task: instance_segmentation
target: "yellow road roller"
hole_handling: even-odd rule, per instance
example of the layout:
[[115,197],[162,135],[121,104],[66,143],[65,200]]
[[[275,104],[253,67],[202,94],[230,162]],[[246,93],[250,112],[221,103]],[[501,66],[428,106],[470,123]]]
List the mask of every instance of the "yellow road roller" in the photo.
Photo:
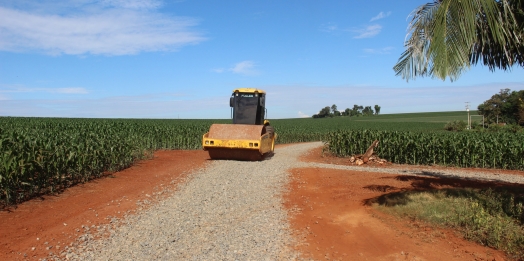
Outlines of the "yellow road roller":
[[202,144],[204,150],[209,152],[210,159],[240,160],[253,161],[261,160],[267,155],[274,151],[274,146],[277,135],[267,119],[267,111],[265,107],[265,100],[266,94],[263,90],[252,88],[240,88],[234,90],[230,98],[230,104],[233,124],[212,124],[209,131],[203,135]]

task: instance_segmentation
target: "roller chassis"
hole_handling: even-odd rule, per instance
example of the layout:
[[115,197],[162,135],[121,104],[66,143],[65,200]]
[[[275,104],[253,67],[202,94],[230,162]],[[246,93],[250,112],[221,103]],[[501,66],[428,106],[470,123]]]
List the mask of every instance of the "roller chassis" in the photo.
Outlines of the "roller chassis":
[[273,153],[274,149],[275,140],[277,136],[274,129],[266,118],[265,99],[267,94],[263,90],[251,88],[240,88],[234,90],[230,98],[231,113],[233,124],[215,124],[211,125],[209,132],[203,135],[202,142],[202,146],[204,150],[208,151],[211,159],[251,160],[259,160],[263,159],[265,155]]
[[[224,135],[224,128],[229,129],[238,133],[238,130],[245,126],[239,125],[229,125],[225,124],[220,126],[221,132],[217,133],[209,132],[203,135],[203,142],[202,146],[205,151],[208,151],[211,159],[247,160],[248,161],[261,160],[274,152],[275,141],[277,136],[274,132],[273,127],[269,126],[262,126],[261,133],[258,139],[226,138],[220,138],[228,135]],[[218,126],[215,124],[211,128],[212,131]],[[253,127],[250,124],[249,127]]]

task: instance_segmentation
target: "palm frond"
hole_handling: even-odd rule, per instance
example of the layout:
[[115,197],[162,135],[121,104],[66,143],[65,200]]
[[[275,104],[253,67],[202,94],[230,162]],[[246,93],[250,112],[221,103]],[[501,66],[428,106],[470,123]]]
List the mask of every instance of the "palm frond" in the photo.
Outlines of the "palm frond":
[[412,17],[404,45],[406,49],[400,57],[397,63],[393,68],[395,73],[408,81],[417,77],[430,76],[444,80],[449,77],[451,81],[459,78],[461,74],[475,64],[481,61],[492,70],[498,68],[506,70],[514,64],[524,65],[524,11],[522,11],[524,0],[436,0],[430,3],[420,6],[411,13]]
[[421,6],[420,6],[411,13],[412,19],[409,25],[407,34],[405,44],[406,51],[402,54],[394,68],[396,75],[401,75],[403,79],[409,80],[418,76],[425,76],[428,74],[427,67],[430,62],[427,53],[429,39],[427,33],[429,25],[432,22],[434,14],[438,8],[439,2],[435,1]]

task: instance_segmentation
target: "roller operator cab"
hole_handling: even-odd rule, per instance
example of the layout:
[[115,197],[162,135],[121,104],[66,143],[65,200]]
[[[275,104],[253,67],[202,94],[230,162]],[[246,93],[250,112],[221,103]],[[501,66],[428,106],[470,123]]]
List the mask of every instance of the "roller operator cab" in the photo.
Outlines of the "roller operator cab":
[[230,98],[230,106],[232,109],[232,114],[233,124],[242,124],[259,125],[263,125],[265,116],[265,92],[261,90],[251,89],[236,89],[233,93]]
[[259,89],[249,88],[234,89],[230,99],[231,115],[233,124],[215,124],[211,125],[209,132],[203,135],[203,139],[202,143],[203,149],[208,151],[211,159],[251,160],[261,160],[266,155],[273,152],[276,135],[273,128],[266,119],[265,99],[266,95],[265,91]]

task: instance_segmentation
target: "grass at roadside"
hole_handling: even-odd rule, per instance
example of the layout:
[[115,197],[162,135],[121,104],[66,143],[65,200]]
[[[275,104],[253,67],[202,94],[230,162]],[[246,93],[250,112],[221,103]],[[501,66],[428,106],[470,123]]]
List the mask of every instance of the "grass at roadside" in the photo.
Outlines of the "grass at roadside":
[[407,217],[426,222],[438,226],[456,229],[467,239],[501,250],[518,260],[524,260],[524,188],[505,187],[496,189],[486,188],[458,188],[421,191],[406,191],[387,194],[382,196],[378,201],[378,209],[384,212],[402,217]]

